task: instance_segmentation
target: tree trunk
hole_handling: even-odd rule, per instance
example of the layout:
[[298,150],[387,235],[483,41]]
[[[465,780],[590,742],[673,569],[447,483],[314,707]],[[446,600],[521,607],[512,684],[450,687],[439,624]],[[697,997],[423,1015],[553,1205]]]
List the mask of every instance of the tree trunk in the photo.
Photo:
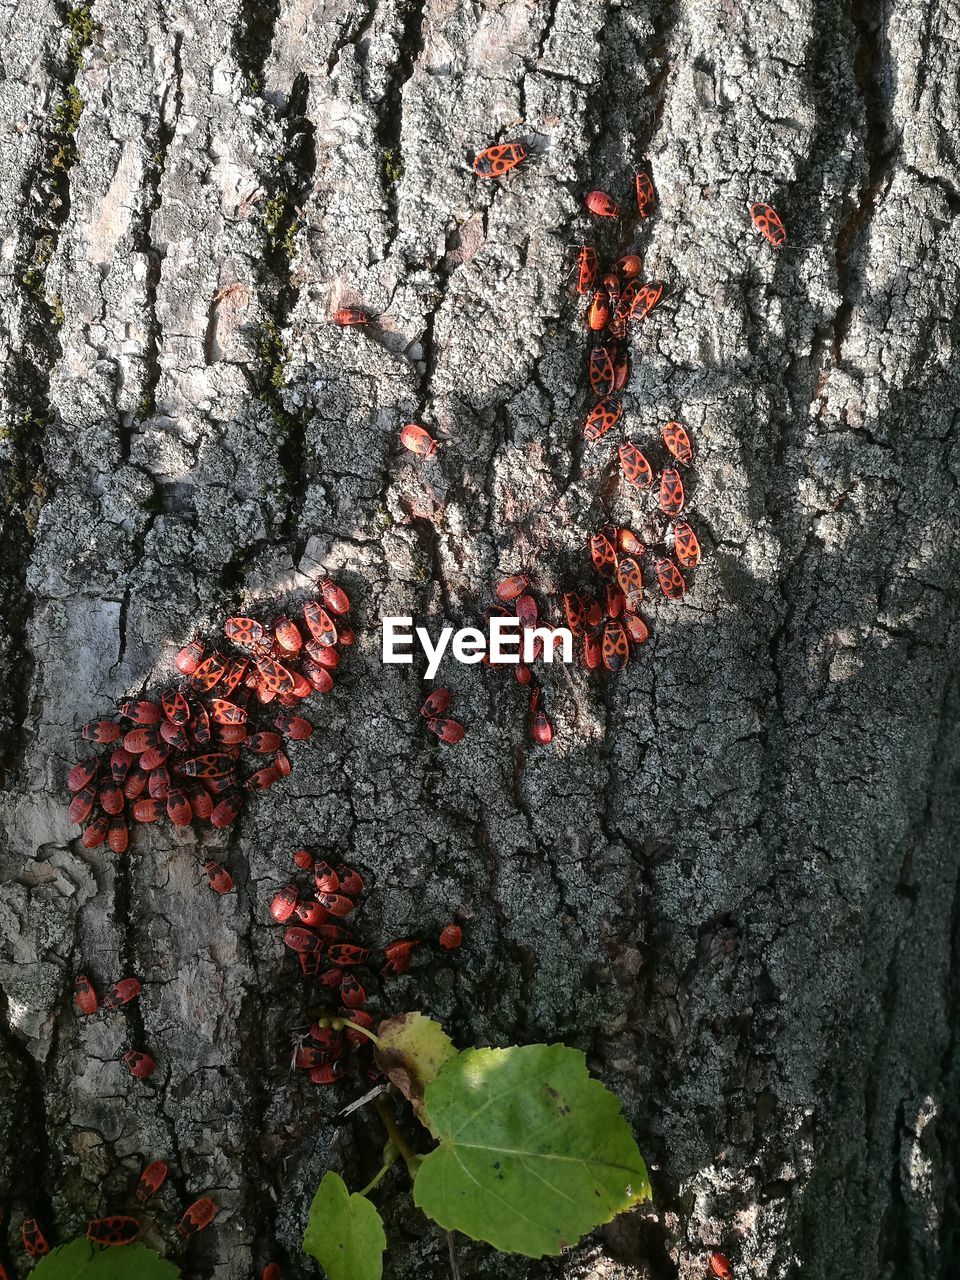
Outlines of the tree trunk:
[[[566,1040],[619,1095],[651,1169],[656,1204],[599,1232],[563,1259],[532,1262],[457,1241],[464,1277],[703,1277],[710,1249],[726,1252],[740,1277],[929,1278],[955,1270],[957,1122],[957,506],[958,92],[954,6],[945,0],[666,3],[223,0],[219,5],[95,2],[92,12],[31,0],[3,14],[2,338],[4,349],[3,717],[0,1189],[8,1266],[25,1214],[65,1241],[94,1213],[127,1211],[142,1162],[168,1158],[175,1190],[152,1215],[149,1240],[168,1243],[182,1198],[211,1189],[224,1211],[185,1254],[185,1276],[242,1279],[276,1256],[288,1278],[318,1274],[297,1251],[311,1193],[329,1166],[358,1188],[373,1175],[383,1137],[374,1114],[333,1124],[350,1092],[316,1089],[288,1071],[290,1039],[310,1002],[264,910],[302,842],[329,848],[367,870],[366,936],[432,935],[459,910],[469,917],[457,964],[424,958],[377,999],[383,1014],[417,1007],[441,1019],[459,1044]],[[169,679],[172,652],[240,607],[271,615],[323,567],[342,580],[354,599],[360,639],[286,781],[254,801],[228,836],[139,829],[126,858],[83,849],[65,818],[64,779],[82,721]],[[446,664],[468,737],[454,749],[431,743],[420,725],[421,669],[381,665],[380,617],[411,613],[437,627],[478,621],[501,574],[530,569],[541,599],[586,576],[585,537],[608,519],[643,529],[650,505],[615,480],[613,439],[651,440],[668,417],[687,422],[697,451],[687,487],[706,556],[683,603],[648,600],[652,638],[616,681],[556,665],[543,673],[554,745],[529,742],[524,691],[502,672]],[[636,242],[669,296],[635,332],[623,426],[597,446],[583,444],[585,326],[568,270],[585,238],[609,254]],[[397,1171],[375,1193],[388,1221],[387,1276],[448,1276],[447,1240],[409,1205]],[[632,205],[633,171],[648,160],[660,201],[650,225],[589,226],[581,197],[596,186]],[[103,985],[135,972],[145,995],[128,1016],[82,1021],[70,1003],[78,971]],[[504,181],[475,181],[468,160],[482,144],[517,137],[533,154]],[[401,458],[396,433],[405,420],[423,421],[444,439],[435,461]],[[196,883],[199,850],[226,860],[239,890],[223,900]],[[790,235],[778,254],[755,233],[745,207],[771,200]],[[158,1073],[144,1086],[114,1056],[136,1041],[156,1052]],[[370,308],[370,329],[343,332],[327,320],[341,304]]]

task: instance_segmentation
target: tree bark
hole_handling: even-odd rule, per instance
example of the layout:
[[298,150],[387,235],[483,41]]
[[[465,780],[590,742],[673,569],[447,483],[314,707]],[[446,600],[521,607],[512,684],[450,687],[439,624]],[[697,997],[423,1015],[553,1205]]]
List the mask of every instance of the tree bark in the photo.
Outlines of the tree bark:
[[[728,1253],[739,1277],[928,1278],[954,1271],[957,1229],[957,814],[958,164],[955,6],[948,0],[635,3],[405,0],[94,4],[89,21],[48,0],[3,9],[3,441],[3,722],[0,1185],[10,1261],[25,1214],[66,1240],[94,1213],[127,1211],[141,1162],[168,1158],[177,1197],[212,1190],[224,1212],[185,1254],[185,1276],[243,1278],[275,1256],[290,1277],[317,1274],[297,1252],[308,1202],[328,1166],[359,1188],[373,1175],[382,1138],[374,1115],[336,1126],[342,1092],[317,1090],[287,1071],[289,1040],[309,1005],[264,911],[300,843],[330,847],[369,873],[363,932],[379,941],[437,930],[459,909],[470,916],[459,964],[421,963],[386,990],[382,1013],[417,1007],[441,1019],[459,1044],[566,1040],[620,1096],[651,1170],[656,1203],[599,1232],[563,1259],[531,1262],[458,1242],[461,1274],[512,1277],[703,1277],[710,1248]],[[487,668],[445,666],[469,735],[458,748],[436,749],[419,726],[420,670],[381,665],[380,617],[394,613],[463,626],[481,618],[498,575],[529,568],[542,598],[585,576],[585,537],[607,519],[642,527],[641,506],[613,481],[610,441],[584,446],[584,328],[568,275],[574,242],[619,248],[619,229],[589,226],[581,197],[597,186],[630,203],[634,168],[647,160],[658,190],[658,214],[635,240],[669,298],[634,335],[624,434],[642,443],[669,417],[687,422],[697,448],[690,502],[707,556],[682,604],[649,601],[653,637],[615,682],[555,666],[543,678],[557,737],[548,750],[528,742],[523,689]],[[354,598],[360,640],[286,782],[257,799],[228,837],[139,830],[127,858],[82,849],[66,819],[62,785],[82,721],[168,679],[174,649],[239,607],[269,611],[305,589],[322,564]],[[390,1237],[387,1276],[447,1276],[447,1241],[409,1206],[399,1171],[377,1189]],[[127,1019],[78,1021],[70,999],[77,971],[103,984],[136,972],[145,994]],[[531,159],[502,182],[477,182],[468,169],[475,148],[511,136],[526,140]],[[397,429],[419,419],[445,438],[437,460],[421,465],[397,454]],[[777,254],[755,234],[745,208],[755,199],[777,205],[790,238]],[[198,851],[225,858],[239,891],[222,900],[195,883]],[[114,1055],[136,1038],[154,1048],[160,1067],[148,1087],[130,1078]],[[357,303],[377,317],[367,332],[343,332],[327,321],[334,307]],[[168,1242],[178,1212],[171,1194],[147,1237]]]

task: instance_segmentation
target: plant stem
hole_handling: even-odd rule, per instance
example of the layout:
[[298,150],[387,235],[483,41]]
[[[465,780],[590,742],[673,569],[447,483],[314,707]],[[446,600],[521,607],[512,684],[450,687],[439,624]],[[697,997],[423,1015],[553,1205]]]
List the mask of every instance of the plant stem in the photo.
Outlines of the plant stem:
[[397,1126],[395,1118],[383,1097],[378,1097],[374,1104],[393,1144],[406,1163],[411,1178],[415,1177],[421,1160],[407,1143]]
[[379,1049],[383,1045],[379,1037],[369,1030],[346,1018],[339,1018],[336,1020],[344,1026],[361,1033],[374,1043]]
[[380,1183],[386,1174],[393,1165],[400,1154],[398,1150],[395,1150],[391,1156],[373,1178],[358,1194],[366,1196],[371,1191]]

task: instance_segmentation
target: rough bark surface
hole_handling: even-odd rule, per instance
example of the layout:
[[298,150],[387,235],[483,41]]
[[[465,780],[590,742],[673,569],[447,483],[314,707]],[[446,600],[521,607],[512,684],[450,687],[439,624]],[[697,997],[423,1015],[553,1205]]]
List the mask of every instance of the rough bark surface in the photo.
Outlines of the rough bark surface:
[[[460,1244],[462,1274],[513,1277],[702,1277],[709,1247],[729,1253],[740,1277],[933,1277],[956,1269],[958,1064],[957,366],[960,251],[956,0],[634,0],[372,0],[94,3],[89,20],[51,0],[0,5],[3,424],[2,655],[0,1190],[8,1264],[24,1214],[37,1214],[65,1240],[93,1213],[127,1206],[140,1162],[166,1155],[178,1193],[211,1189],[225,1210],[185,1256],[188,1277],[242,1278],[276,1255],[290,1277],[315,1274],[297,1254],[307,1202],[328,1166],[359,1186],[376,1168],[377,1119],[331,1125],[341,1099],[288,1074],[288,1037],[306,1003],[264,909],[303,840],[331,846],[370,872],[363,931],[380,940],[442,924],[457,905],[474,913],[460,965],[423,967],[394,983],[390,1012],[416,1006],[441,1018],[459,1043],[567,1040],[620,1095],[653,1171],[656,1211],[631,1215],[561,1260],[531,1262]],[[587,531],[634,509],[610,479],[610,449],[582,445],[583,328],[567,277],[570,244],[590,235],[580,196],[594,185],[623,193],[647,156],[660,194],[645,272],[669,281],[671,299],[635,336],[626,432],[638,437],[669,416],[689,423],[699,451],[693,499],[708,557],[683,605],[650,607],[655,636],[620,680],[605,685],[554,667],[547,689],[558,737],[548,751],[527,744],[521,689],[481,668],[445,667],[471,733],[446,752],[423,741],[418,671],[380,665],[379,617],[403,612],[462,625],[480,618],[496,575],[532,565],[545,593],[581,568]],[[174,648],[236,607],[294,599],[321,564],[345,581],[359,614],[360,643],[287,782],[259,799],[229,836],[202,840],[229,863],[240,890],[224,900],[196,886],[196,839],[142,830],[126,859],[81,849],[63,811],[63,781],[80,722],[125,695],[164,681]],[[382,1185],[393,1277],[448,1275],[447,1241],[410,1209],[398,1172]],[[102,983],[135,971],[146,992],[128,1019],[77,1021],[71,979],[81,967]],[[536,154],[504,183],[475,182],[467,157],[494,137],[523,136]],[[396,430],[409,417],[439,428],[449,443],[426,467],[397,455]],[[792,236],[777,256],[749,228],[746,200],[772,199]],[[144,1088],[114,1058],[133,1038],[157,1049],[158,1075]],[[329,326],[330,310],[354,302],[370,307],[379,323],[359,335]]]

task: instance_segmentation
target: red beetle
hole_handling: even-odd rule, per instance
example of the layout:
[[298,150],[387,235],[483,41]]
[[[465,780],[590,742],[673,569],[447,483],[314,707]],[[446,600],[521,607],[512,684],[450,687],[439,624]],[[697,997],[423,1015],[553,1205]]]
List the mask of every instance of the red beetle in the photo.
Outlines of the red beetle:
[[[617,561],[617,556],[612,543],[603,533],[591,535],[589,542],[589,549],[594,568],[602,577],[612,577],[615,572]],[[588,618],[592,626],[597,624]]]
[[327,609],[337,615],[346,615],[350,609],[350,601],[346,592],[330,578],[325,578],[320,585],[321,596]]
[[682,598],[686,589],[685,580],[676,565],[670,559],[662,558],[656,562],[656,572],[660,588],[666,598],[674,600]]
[[86,741],[90,741],[101,745],[108,744],[115,741],[122,736],[122,728],[111,720],[101,719],[85,723],[80,729],[81,737]]
[[50,1247],[39,1225],[38,1219],[25,1219],[21,1226],[21,1237],[25,1251],[31,1259],[43,1257],[50,1252]]
[[588,364],[588,375],[591,388],[596,395],[603,396],[609,395],[614,389],[615,379],[614,367],[611,355],[612,348],[605,346],[596,346],[590,350]]
[[652,213],[656,205],[656,195],[653,183],[649,174],[645,172],[636,172],[635,177],[635,185],[637,205],[640,216],[645,219]]
[[386,977],[398,975],[408,970],[413,950],[422,943],[419,939],[402,939],[391,943],[384,947],[384,955],[386,963],[381,970],[381,974]]
[[686,568],[693,568],[699,564],[701,557],[701,552],[698,540],[691,526],[685,521],[676,521],[672,527],[672,533],[675,554],[681,565]]
[[116,747],[110,756],[110,766],[112,779],[119,787],[123,787],[131,768],[136,763],[136,758],[133,754],[128,752],[122,747]]
[[445,950],[450,951],[457,950],[461,946],[463,936],[461,927],[452,923],[444,927],[439,936],[439,946]]
[[292,860],[299,869],[309,872],[314,869],[315,861],[313,856],[305,849],[295,850],[292,856]]
[[339,876],[330,864],[325,861],[321,861],[316,864],[314,872],[316,887],[319,892],[326,893],[336,893],[340,886]]
[[141,1051],[131,1049],[121,1054],[121,1059],[127,1067],[131,1075],[139,1079],[147,1079],[154,1073],[156,1065],[155,1060],[149,1055]]
[[204,863],[204,871],[210,888],[219,895],[228,894],[234,887],[234,881],[224,864],[211,859]]
[[643,258],[636,254],[625,254],[618,259],[614,265],[614,267],[623,280],[628,280],[633,279],[641,273],[643,266]]
[[645,552],[646,548],[633,531],[628,528],[622,528],[618,531],[617,544],[618,550],[626,554],[636,557],[642,556]]
[[147,700],[128,700],[120,705],[119,714],[132,722],[135,726],[144,727],[159,724],[163,717],[162,709],[157,703]]
[[174,660],[174,664],[178,671],[185,676],[191,676],[196,670],[203,658],[204,650],[202,645],[195,639],[179,650]]
[[511,602],[523,594],[530,584],[530,579],[528,575],[522,573],[506,577],[497,584],[494,590],[496,598],[504,602]]
[[162,800],[151,798],[140,798],[133,802],[132,814],[134,821],[140,824],[148,824],[158,821],[162,816],[165,810],[165,806]]
[[628,353],[625,346],[621,346],[616,349],[614,361],[614,391],[622,391],[628,383],[630,370]]
[[326,668],[335,669],[339,664],[341,655],[335,646],[320,645],[317,641],[311,639],[305,643],[305,651],[313,662]]
[[220,680],[226,669],[226,660],[222,655],[215,653],[207,657],[197,668],[190,679],[192,687],[208,693]]
[[620,216],[620,208],[607,193],[597,190],[589,192],[584,202],[587,209],[596,216],[614,219]]
[[625,668],[629,659],[629,646],[626,632],[623,624],[618,621],[609,620],[605,623],[602,638],[601,649],[603,664],[611,674],[617,674]]
[[609,298],[606,290],[601,288],[594,291],[593,297],[587,311],[586,320],[588,328],[595,333],[605,329],[610,319],[610,307]]
[[606,613],[608,617],[613,618],[619,617],[626,607],[626,600],[623,592],[619,587],[607,582],[605,589],[606,601]]
[[329,614],[318,602],[312,601],[304,605],[303,616],[312,637],[321,645],[325,647],[330,647],[336,644],[338,639],[337,628]]
[[189,825],[193,818],[193,811],[189,800],[183,789],[171,787],[166,798],[166,807],[168,816],[172,824],[177,827],[184,827]]
[[326,667],[305,657],[302,661],[302,668],[306,689],[300,696],[306,696],[311,690],[323,694],[329,693],[334,688],[334,681]]
[[269,638],[263,625],[255,619],[242,616],[228,618],[224,624],[224,635],[236,645],[244,649],[260,651],[264,645],[269,645]]
[[299,892],[296,886],[292,884],[287,884],[281,888],[273,898],[269,908],[272,918],[279,923],[285,923],[293,914],[297,906],[299,898]]
[[239,814],[242,804],[242,797],[237,793],[225,795],[213,809],[209,818],[211,825],[218,829],[222,829],[232,824]]
[[352,899],[342,894],[334,893],[326,893],[318,891],[316,896],[318,901],[331,915],[341,918],[351,913],[356,905]]
[[110,819],[103,814],[93,820],[85,829],[82,835],[81,840],[83,847],[90,849],[100,847],[106,839],[108,834]]
[[534,741],[541,745],[549,745],[553,737],[553,729],[550,721],[543,710],[539,706],[532,712],[531,735]]
[[295,913],[300,921],[308,927],[315,927],[325,924],[327,917],[327,908],[318,901],[301,900],[296,907]]
[[622,415],[622,402],[608,397],[601,400],[589,413],[584,428],[584,437],[590,442],[594,442],[600,439],[616,425]]
[[450,745],[454,745],[460,742],[464,735],[465,729],[463,725],[455,720],[438,718],[433,717],[427,720],[427,728],[443,742]]
[[787,235],[783,222],[774,208],[768,204],[762,203],[754,203],[749,206],[750,215],[755,226],[775,249],[779,249],[786,241]]
[[733,1268],[727,1257],[723,1254],[717,1251],[712,1251],[709,1257],[709,1264],[712,1275],[719,1280],[732,1280],[733,1272]]
[[675,468],[668,468],[663,471],[660,478],[659,495],[660,507],[666,515],[678,515],[684,504],[684,488],[680,474]]
[[578,254],[577,269],[578,277],[576,289],[578,294],[585,295],[593,290],[598,272],[598,262],[596,250],[589,246],[582,246]]
[[128,800],[134,800],[141,795],[148,785],[149,775],[137,761],[131,768],[123,785],[124,796]]
[[601,648],[599,643],[593,635],[588,634],[584,636],[583,647],[583,658],[584,664],[588,670],[595,670],[599,667],[601,660]]
[[342,625],[339,629],[339,640],[342,645],[348,647],[352,646],[356,641],[356,634],[352,627]]
[[246,678],[250,668],[249,659],[233,659],[228,665],[219,685],[218,692],[222,697],[228,697],[232,695]]
[[568,628],[574,636],[580,636],[583,632],[585,621],[585,613],[583,601],[577,592],[566,592],[562,597],[564,612]]
[[116,855],[122,855],[127,851],[129,844],[129,833],[127,823],[123,817],[116,816],[109,819],[107,837],[110,848]]
[[421,425],[414,423],[406,423],[400,431],[400,443],[409,451],[418,456],[426,458],[432,457],[436,452],[439,442],[431,436]]
[[329,989],[338,989],[342,980],[344,972],[342,968],[336,966],[326,969],[319,977],[319,984]]
[[184,776],[195,778],[210,779],[222,777],[234,771],[235,763],[231,755],[222,752],[199,755],[188,759],[176,765],[176,772]]
[[299,953],[319,952],[323,949],[324,941],[317,933],[305,928],[291,927],[285,931],[283,939],[285,945],[292,950]]
[[340,997],[344,1006],[351,1010],[359,1009],[366,1003],[366,994],[364,989],[353,974],[348,972],[344,974],[340,987]]
[[330,1085],[336,1082],[341,1073],[337,1063],[324,1063],[311,1069],[309,1073],[309,1078],[311,1082],[317,1085]]
[[689,436],[683,424],[675,421],[667,422],[662,428],[661,432],[664,443],[669,452],[682,464],[689,464],[692,459],[692,447]]
[[327,954],[331,963],[340,966],[351,966],[362,965],[368,960],[370,953],[368,948],[356,944],[346,943],[337,943],[329,947]]
[[292,766],[288,756],[283,751],[279,751],[274,754],[274,765],[281,777],[289,776],[292,770]]
[[89,1220],[84,1236],[92,1242],[104,1247],[127,1245],[135,1241],[141,1232],[140,1224],[132,1217],[120,1215],[113,1215],[104,1218]]
[[203,706],[197,705],[194,710],[192,726],[192,737],[196,746],[202,748],[208,746],[211,741],[210,719],[207,711]]
[[639,615],[631,613],[625,613],[623,622],[630,641],[636,644],[644,644],[649,638],[650,632],[646,623]]
[[620,445],[618,452],[622,471],[629,484],[636,488],[645,488],[653,482],[653,473],[650,463],[642,452],[633,444],[627,442]]
[[209,1197],[200,1197],[189,1206],[184,1213],[178,1225],[178,1232],[181,1236],[186,1237],[196,1233],[205,1228],[212,1222],[218,1211],[217,1204]]
[[294,656],[299,653],[303,645],[303,638],[295,623],[289,617],[281,616],[274,623],[273,630],[277,645],[287,655]]
[[143,1171],[140,1177],[136,1193],[136,1197],[139,1202],[144,1203],[160,1189],[168,1175],[168,1166],[163,1160],[155,1160],[148,1164]]
[[[164,742],[162,745],[149,749],[140,755],[138,763],[149,773],[159,771],[161,766],[169,759],[172,753],[172,748]],[[167,777],[167,769],[162,769],[162,776]],[[157,795],[156,791],[152,789],[151,794]]]
[[98,761],[93,760],[79,763],[72,768],[68,774],[67,783],[68,788],[71,793],[77,793],[90,785],[97,776],[100,766]]
[[428,719],[435,718],[442,715],[450,705],[452,698],[451,690],[444,688],[438,688],[431,692],[424,702],[420,710],[420,715]]
[[619,562],[617,569],[617,581],[625,599],[626,607],[631,613],[637,613],[643,598],[642,579],[642,573],[639,563],[631,557],[622,557]]
[[355,897],[362,893],[364,886],[364,879],[357,870],[345,864],[340,863],[337,869],[340,885],[340,889],[342,893]]
[[93,785],[87,785],[75,794],[68,808],[68,817],[70,822],[76,824],[82,824],[89,818],[93,810],[93,806],[97,799],[97,791]]
[[96,1013],[99,1006],[97,994],[87,975],[79,975],[75,980],[75,993],[74,1000],[81,1013],[88,1016]]
[[260,732],[248,737],[245,742],[248,749],[259,754],[273,754],[282,747],[282,739],[279,734],[271,732]]
[[354,327],[366,325],[370,322],[370,317],[364,310],[357,308],[341,308],[336,311],[331,318],[332,322],[341,327]]
[[472,167],[475,174],[483,178],[494,178],[502,176],[523,162],[528,154],[526,147],[520,143],[514,142],[489,146],[476,154]]
[[161,703],[164,715],[168,721],[174,725],[179,726],[186,724],[190,717],[190,707],[182,693],[175,689],[167,689],[161,693]]
[[137,756],[153,748],[159,747],[163,741],[158,727],[151,727],[133,729],[124,736],[123,745],[128,752]]
[[272,1262],[265,1265],[261,1273],[260,1280],[282,1280],[282,1273],[278,1263]]
[[[361,1027],[371,1028],[374,1020],[372,1015],[367,1010],[343,1008],[339,1012],[340,1016],[345,1018]],[[345,1028],[345,1037],[350,1043],[362,1046],[370,1043],[368,1038],[358,1031],[351,1028]]]
[[277,769],[272,764],[257,771],[245,779],[244,784],[245,789],[252,792],[262,791],[267,789],[279,780],[280,775]]
[[141,983],[135,978],[127,978],[119,981],[111,987],[105,996],[102,1003],[105,1010],[114,1011],[129,1003],[140,996],[142,991]]

